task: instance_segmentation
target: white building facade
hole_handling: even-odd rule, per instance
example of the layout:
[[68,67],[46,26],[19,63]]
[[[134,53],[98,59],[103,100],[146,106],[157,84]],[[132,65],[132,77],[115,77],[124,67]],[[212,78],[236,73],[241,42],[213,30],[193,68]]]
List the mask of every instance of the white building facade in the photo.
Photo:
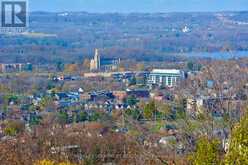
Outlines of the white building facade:
[[153,85],[155,85],[167,87],[173,87],[177,85],[180,80],[184,78],[184,72],[180,70],[170,69],[154,69],[149,75],[148,84]]

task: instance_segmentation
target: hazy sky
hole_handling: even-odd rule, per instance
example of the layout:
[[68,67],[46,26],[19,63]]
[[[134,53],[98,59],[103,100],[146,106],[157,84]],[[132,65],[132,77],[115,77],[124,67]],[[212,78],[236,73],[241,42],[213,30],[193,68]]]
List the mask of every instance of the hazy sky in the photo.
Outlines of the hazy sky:
[[224,11],[228,10],[231,11],[248,10],[248,0],[29,0],[30,11],[77,11],[100,12],[168,12],[179,11],[183,12],[192,11]]

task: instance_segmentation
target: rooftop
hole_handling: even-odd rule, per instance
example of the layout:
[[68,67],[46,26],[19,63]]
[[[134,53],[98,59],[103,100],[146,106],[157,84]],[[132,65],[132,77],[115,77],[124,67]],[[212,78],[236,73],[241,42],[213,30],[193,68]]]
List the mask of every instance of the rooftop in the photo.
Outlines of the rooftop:
[[153,69],[151,73],[164,74],[180,74],[181,73],[180,70],[172,69]]

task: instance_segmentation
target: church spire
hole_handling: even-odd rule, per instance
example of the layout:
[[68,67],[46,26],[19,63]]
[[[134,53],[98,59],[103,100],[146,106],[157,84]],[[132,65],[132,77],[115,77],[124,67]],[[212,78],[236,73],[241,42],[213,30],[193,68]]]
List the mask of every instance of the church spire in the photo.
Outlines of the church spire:
[[99,63],[101,62],[100,57],[99,50],[97,49],[95,49],[95,67],[97,70],[100,69],[101,64]]

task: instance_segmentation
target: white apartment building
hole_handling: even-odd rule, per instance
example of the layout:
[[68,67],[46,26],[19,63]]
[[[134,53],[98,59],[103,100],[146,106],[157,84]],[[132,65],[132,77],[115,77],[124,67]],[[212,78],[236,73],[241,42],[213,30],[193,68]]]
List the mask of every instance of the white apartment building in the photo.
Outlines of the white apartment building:
[[163,86],[168,87],[173,87],[177,85],[180,80],[184,78],[184,72],[180,70],[170,69],[154,69],[149,75],[148,84]]

